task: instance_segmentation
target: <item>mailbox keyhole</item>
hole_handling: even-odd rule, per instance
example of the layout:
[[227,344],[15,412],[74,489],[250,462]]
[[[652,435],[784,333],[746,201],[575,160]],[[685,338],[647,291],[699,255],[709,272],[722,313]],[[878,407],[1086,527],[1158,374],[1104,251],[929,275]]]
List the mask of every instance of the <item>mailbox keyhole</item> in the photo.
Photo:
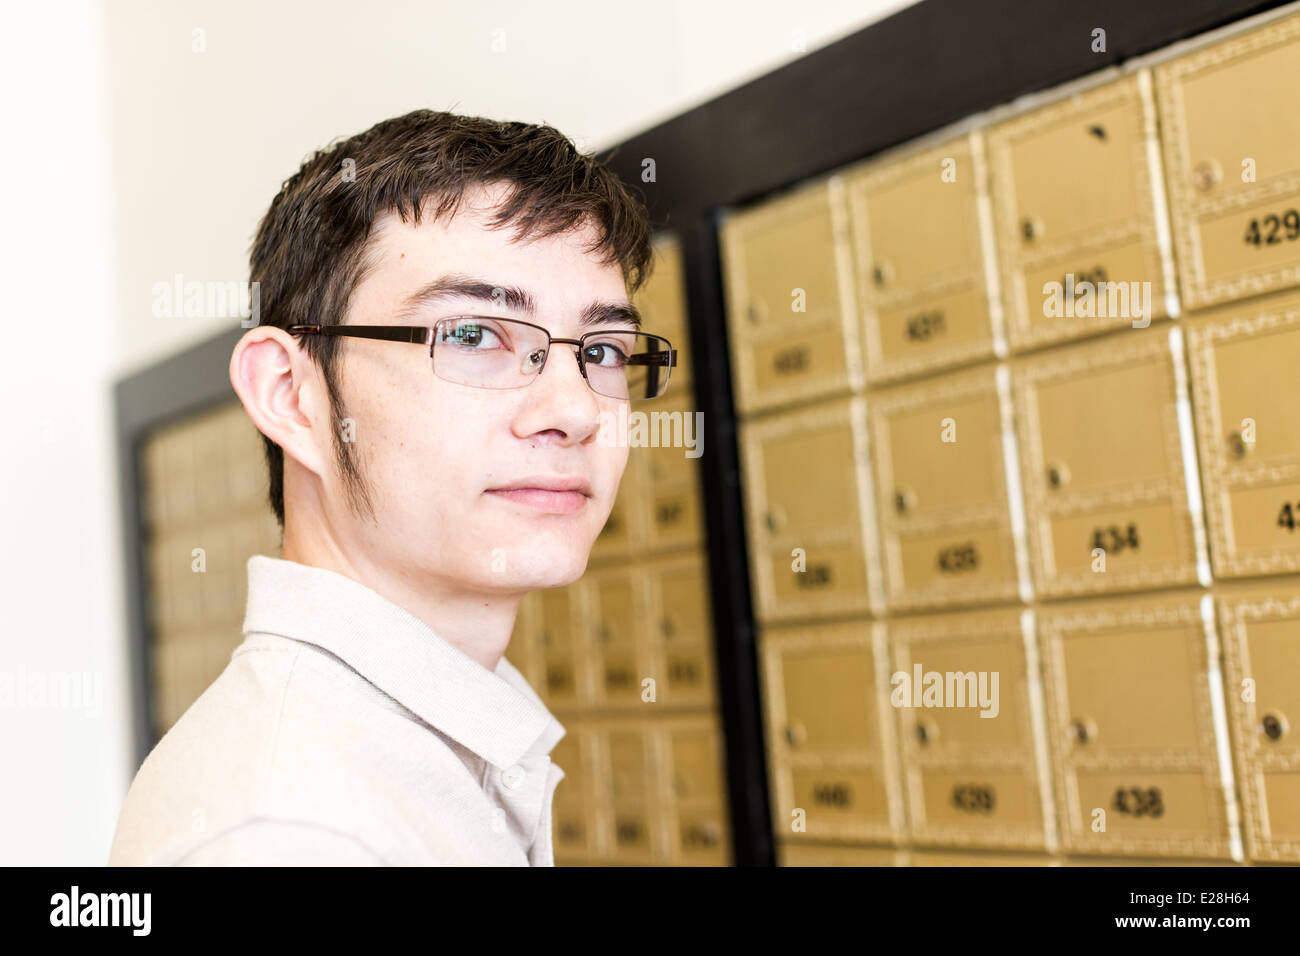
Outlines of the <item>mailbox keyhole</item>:
[[1058,489],[1065,485],[1069,480],[1069,473],[1068,469],[1065,465],[1058,463],[1052,463],[1047,467],[1046,476],[1049,487],[1053,489]]
[[1068,733],[1071,740],[1076,744],[1082,746],[1094,741],[1098,735],[1095,724],[1092,720],[1086,717],[1073,719],[1068,726]]
[[1265,737],[1271,742],[1275,742],[1283,738],[1288,732],[1288,723],[1283,715],[1270,713],[1263,716],[1260,721],[1260,728]]

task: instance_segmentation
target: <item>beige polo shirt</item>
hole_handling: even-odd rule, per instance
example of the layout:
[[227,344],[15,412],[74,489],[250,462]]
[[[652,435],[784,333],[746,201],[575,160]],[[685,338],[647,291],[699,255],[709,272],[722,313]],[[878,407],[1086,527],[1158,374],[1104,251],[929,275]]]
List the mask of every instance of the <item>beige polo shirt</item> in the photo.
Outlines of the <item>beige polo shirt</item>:
[[548,756],[566,731],[504,656],[493,673],[440,637],[426,624],[369,588],[335,572],[261,555],[249,558],[245,638],[222,673],[173,726],[144,761],[128,791],[111,848],[109,865],[552,865],[551,811],[554,789],[565,774]]

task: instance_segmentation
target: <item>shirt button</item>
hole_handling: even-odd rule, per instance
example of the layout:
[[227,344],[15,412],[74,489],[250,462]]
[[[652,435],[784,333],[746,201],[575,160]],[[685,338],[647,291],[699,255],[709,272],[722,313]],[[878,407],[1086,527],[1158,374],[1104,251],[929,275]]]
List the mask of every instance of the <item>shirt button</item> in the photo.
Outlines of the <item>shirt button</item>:
[[525,775],[524,769],[516,763],[502,772],[502,782],[505,787],[512,790],[518,789],[523,782]]

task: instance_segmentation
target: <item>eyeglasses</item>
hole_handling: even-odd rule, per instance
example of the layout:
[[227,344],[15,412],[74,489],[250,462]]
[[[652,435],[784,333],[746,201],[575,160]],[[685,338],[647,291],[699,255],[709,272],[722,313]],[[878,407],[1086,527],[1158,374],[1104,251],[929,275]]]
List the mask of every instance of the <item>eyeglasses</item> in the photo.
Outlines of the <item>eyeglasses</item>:
[[580,373],[593,391],[604,396],[631,401],[653,399],[665,394],[671,368],[677,364],[677,352],[666,338],[630,330],[601,330],[589,332],[576,339],[552,337],[547,329],[521,320],[479,316],[461,316],[438,321],[433,327],[360,325],[297,325],[289,327],[289,333],[358,337],[429,345],[434,375],[447,381],[467,386],[495,389],[520,388],[534,383],[544,368],[553,343],[573,344]]

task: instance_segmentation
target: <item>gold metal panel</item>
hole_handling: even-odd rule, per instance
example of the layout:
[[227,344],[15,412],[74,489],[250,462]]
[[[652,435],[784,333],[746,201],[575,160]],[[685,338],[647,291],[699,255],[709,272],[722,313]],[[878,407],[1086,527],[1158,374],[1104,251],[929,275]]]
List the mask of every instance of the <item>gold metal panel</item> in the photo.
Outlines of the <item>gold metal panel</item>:
[[1291,294],[1214,312],[1204,320],[1189,323],[1188,338],[1198,442],[1204,478],[1210,552],[1216,575],[1232,577],[1300,571],[1300,397],[1300,296]]
[[906,853],[893,848],[861,846],[846,844],[814,844],[801,841],[779,840],[777,844],[778,865],[784,867],[889,867],[906,865]]
[[590,551],[590,560],[594,563],[610,560],[624,559],[631,553],[637,538],[632,511],[639,501],[639,489],[633,487],[636,483],[632,471],[633,463],[629,463],[611,511]]
[[1033,866],[1056,866],[1060,863],[1051,857],[1042,855],[1011,853],[962,853],[958,852],[946,853],[934,851],[915,851],[910,854],[909,865],[920,867],[1010,867]]
[[598,732],[604,744],[605,767],[608,771],[602,801],[609,828],[609,844],[614,859],[619,862],[647,863],[663,859],[664,849],[658,828],[660,810],[654,783],[657,773],[651,730],[644,722],[636,721],[602,727]]
[[972,133],[915,155],[879,160],[846,177],[857,293],[861,306],[863,344],[869,381],[880,382],[992,357],[994,337],[985,265],[986,255],[982,205],[987,193],[981,134]]
[[887,607],[900,610],[1016,600],[1018,593],[1018,574],[1007,492],[1003,447],[1007,410],[992,367],[944,376],[873,393],[868,408],[874,452],[876,501]]
[[672,717],[662,723],[661,735],[665,756],[665,777],[670,788],[666,799],[671,862],[678,865],[726,865],[730,857],[729,839],[726,828],[726,795],[724,786],[722,741],[717,715],[710,713],[698,716]]
[[[1165,316],[1167,253],[1161,249],[1156,206],[1157,172],[1153,167],[1156,120],[1149,73],[1144,70],[997,124],[987,132],[997,237],[1009,341],[1019,351]],[[1149,283],[1151,312],[1141,316],[1109,305],[1113,300],[1105,295],[1106,309],[1086,308],[1059,313],[1049,309],[1044,281],[1059,281],[1069,272],[1073,282],[1134,283],[1141,301],[1142,283]]]
[[647,611],[642,570],[639,566],[620,565],[593,569],[577,585],[583,590],[583,611],[595,692],[594,702],[601,706],[636,707],[642,704],[642,681],[650,676],[649,648],[645,630]]
[[741,431],[747,509],[758,618],[767,622],[869,611],[876,588],[871,576],[876,563],[870,555],[869,481],[863,399],[852,397],[746,424]]
[[1044,810],[1046,774],[1038,762],[1031,703],[1032,662],[1019,608],[901,619],[888,624],[893,666],[890,702],[896,713],[912,840],[918,844],[968,847],[1047,848]]
[[639,519],[631,553],[656,552],[698,545],[703,539],[700,459],[705,451],[702,420],[692,393],[679,392],[651,402],[637,403],[629,420],[631,447],[628,467],[635,472],[634,507]]
[[760,638],[763,668],[775,832],[781,839],[847,839],[896,841],[902,830],[902,811],[893,738],[893,717],[883,679],[887,665],[883,634],[869,622],[858,621],[793,628],[764,628]]
[[1288,288],[1300,283],[1300,125],[1295,120],[1293,92],[1300,84],[1300,16],[1289,16],[1173,60],[1156,70],[1172,223],[1184,303],[1190,310]]
[[582,631],[583,623],[581,597],[575,586],[540,591],[537,638],[544,678],[539,693],[549,706],[571,706],[589,701],[591,696],[586,669],[588,650]]
[[716,698],[708,572],[701,554],[691,554],[678,558],[654,562],[644,567],[649,593],[650,614],[647,626],[651,672],[658,677],[657,702],[669,706],[710,706]]
[[720,228],[720,241],[726,287],[737,407],[746,414],[847,391],[863,384],[852,286],[842,179],[832,177],[729,215]]
[[1179,417],[1181,389],[1176,353],[1170,339],[1181,332],[1164,328],[1120,333],[1104,341],[1019,359],[1013,365],[1012,372],[1033,573],[1037,590],[1047,597],[1196,583],[1197,577],[1197,541],[1183,465]]
[[1225,857],[1230,855],[1228,811],[1216,746],[1211,697],[1207,633],[1200,591],[1178,598],[1141,598],[1039,608],[1037,622],[1043,661],[1049,740],[1057,785],[1063,848],[1068,852],[1119,855]]
[[594,749],[597,742],[591,729],[576,721],[566,721],[566,734],[552,750],[551,759],[566,775],[557,785],[552,804],[552,826],[554,853],[557,864],[569,859],[581,860],[601,851],[594,822],[595,790]]
[[660,233],[653,241],[654,262],[648,279],[633,299],[633,303],[642,315],[644,332],[667,337],[678,352],[678,362],[671,372],[669,382],[670,393],[689,386],[692,376],[692,358],[687,328],[688,322],[685,288],[685,276],[680,241],[675,235]]
[[1281,582],[1248,587],[1241,585],[1221,587],[1216,596],[1225,660],[1225,689],[1232,732],[1239,791],[1242,795],[1246,851],[1251,860],[1300,862],[1300,584],[1293,578]]

